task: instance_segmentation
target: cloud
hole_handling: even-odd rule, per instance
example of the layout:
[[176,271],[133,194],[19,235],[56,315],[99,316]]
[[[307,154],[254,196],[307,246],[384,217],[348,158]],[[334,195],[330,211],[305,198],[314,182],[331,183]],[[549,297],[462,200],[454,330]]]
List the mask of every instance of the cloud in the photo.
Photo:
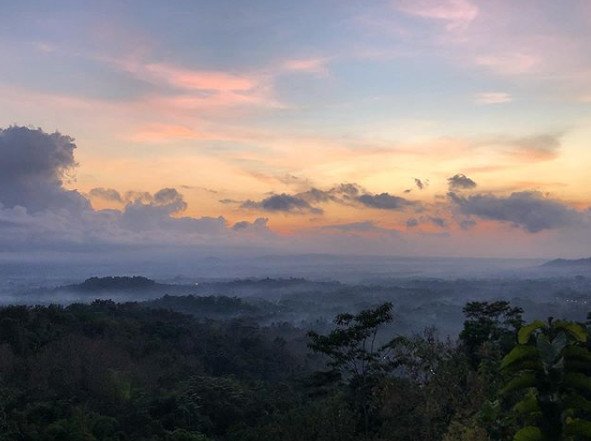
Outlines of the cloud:
[[374,195],[368,194],[363,194],[355,199],[367,207],[385,210],[401,210],[407,208],[408,206],[415,205],[416,203],[400,197],[391,195],[388,193],[383,193]]
[[240,204],[243,203],[239,200],[237,200],[229,198],[225,198],[217,201],[222,204]]
[[474,99],[475,103],[483,105],[498,104],[511,102],[513,99],[511,95],[505,92],[481,92],[474,95]]
[[418,226],[422,223],[428,222],[440,228],[447,228],[448,224],[447,220],[441,217],[437,216],[422,216],[419,218],[415,218],[415,217],[407,219],[405,223],[406,227],[410,228],[414,228]]
[[328,75],[328,59],[324,58],[301,58],[297,59],[293,59],[285,61],[282,66],[285,70],[293,72],[298,72],[318,75],[323,76]]
[[473,228],[475,225],[476,227],[477,222],[472,219],[464,219],[459,222],[460,227],[464,230],[467,230]]
[[31,212],[35,212],[52,208],[78,211],[82,209],[88,209],[90,205],[87,199],[77,192],[64,189],[63,182],[69,178],[68,174],[75,168],[74,151],[76,147],[74,139],[56,132],[51,134],[45,132],[40,129],[13,126],[5,129],[0,129],[0,202],[6,207],[22,206]]
[[570,207],[559,200],[551,199],[536,191],[526,191],[524,192],[515,192],[505,197],[496,196],[491,194],[476,194],[465,197],[452,192],[448,194],[451,201],[459,210],[462,214],[475,216],[485,219],[506,222],[523,229],[531,233],[535,233],[543,230],[559,228],[581,223],[586,215]]
[[353,183],[343,183],[334,188],[335,192],[344,194],[350,196],[355,196],[359,194],[362,190],[361,186],[357,184]]
[[558,151],[561,146],[560,135],[550,134],[542,134],[533,136],[514,139],[510,144],[512,148],[510,152],[513,155],[528,160],[534,160],[538,161],[554,159],[558,155]]
[[[115,67],[141,81],[149,83],[160,92],[151,96],[145,103],[157,108],[186,109],[210,109],[248,106],[263,107],[279,107],[278,103],[272,96],[272,82],[270,76],[262,74],[258,75],[246,73],[241,74],[215,70],[194,69],[166,63],[140,62],[136,60],[113,59],[108,61]],[[199,133],[181,126],[169,126],[163,125],[162,127],[148,128],[133,135],[139,140],[145,139],[150,140],[159,139],[166,135],[192,139],[202,137]]]
[[[284,193],[272,195],[259,201],[248,200],[241,203],[241,208],[248,209],[255,209],[268,212],[305,213],[322,214],[323,210],[315,205],[329,203],[331,202],[347,206],[366,207],[384,210],[402,210],[410,206],[418,206],[417,202],[408,200],[388,193],[374,194],[367,191],[357,184],[353,183],[342,183],[327,190],[323,190],[315,187],[292,195]],[[229,200],[222,200],[221,203],[232,203],[237,201]]]
[[542,61],[535,55],[519,52],[514,52],[512,53],[501,53],[486,55],[481,55],[476,57],[475,61],[477,65],[489,68],[492,70],[504,75],[519,75],[529,73]]
[[308,190],[303,192],[297,193],[296,197],[304,200],[310,203],[323,203],[331,201],[337,201],[338,199],[333,190],[325,191],[315,188],[311,188]]
[[477,17],[479,10],[477,6],[468,0],[399,0],[394,3],[398,9],[408,14],[427,19],[439,21],[445,24],[446,29],[450,31],[459,30],[466,27]]
[[188,207],[182,196],[176,189],[172,188],[164,188],[155,193],[153,197],[153,204],[160,207],[163,207],[168,210],[172,213],[183,211]]
[[425,188],[426,184],[426,182],[423,182],[421,179],[415,178],[414,177],[414,181],[416,186],[419,190],[423,190]]
[[301,214],[307,213],[322,214],[324,210],[312,206],[305,200],[299,197],[283,193],[272,195],[259,201],[247,200],[241,204],[241,208],[258,210],[270,212],[279,212]]
[[436,217],[431,216],[427,219],[434,225],[438,227],[443,228],[447,227],[448,225],[447,221],[443,218],[435,216]]
[[357,184],[353,183],[341,183],[327,190],[323,190],[313,187],[305,191],[296,194],[295,196],[304,200],[310,203],[323,203],[332,202],[349,205],[355,200],[356,196],[364,192],[363,188]]
[[93,198],[97,198],[102,199],[107,201],[118,202],[123,202],[123,198],[117,190],[109,188],[97,187],[99,188],[94,188],[90,190],[88,194]]
[[148,79],[167,82],[171,86],[183,89],[200,91],[235,92],[245,92],[253,90],[257,85],[257,81],[252,78],[218,71],[207,71],[186,69],[171,65],[158,63],[150,63],[142,65],[136,67],[140,68],[134,71]]
[[150,124],[148,125],[142,126],[135,130],[129,137],[130,141],[141,143],[160,143],[171,142],[181,140],[201,140],[212,139],[212,135],[200,132],[186,126],[166,124]]
[[362,234],[395,236],[399,236],[399,231],[394,229],[380,227],[373,221],[367,220],[365,221],[330,225],[326,225],[320,228],[320,229],[352,234]]
[[448,179],[448,185],[450,190],[472,189],[477,186],[476,182],[471,179],[463,174],[456,174]]
[[76,164],[73,154],[75,146],[72,138],[58,133],[48,134],[39,129],[32,129],[24,127],[10,127],[0,131],[0,247],[3,252],[19,250],[29,253],[37,250],[98,252],[102,250],[118,251],[156,246],[161,247],[187,247],[199,244],[208,244],[218,246],[237,246],[241,244],[255,244],[259,241],[274,240],[274,235],[267,227],[267,219],[260,218],[252,222],[239,222],[231,229],[224,217],[200,217],[178,216],[188,207],[182,195],[176,188],[164,188],[154,193],[142,191],[129,191],[122,194],[113,189],[101,187],[94,188],[89,193],[89,197],[100,198],[125,204],[122,209],[94,210],[87,199],[78,192],[64,189],[64,181],[72,178]]
[[235,223],[232,228],[234,231],[245,232],[269,232],[268,225],[269,218],[256,218],[253,222],[245,221],[240,221]]
[[[278,195],[274,194],[269,197],[257,202],[249,200],[242,202],[241,208],[254,209],[260,209],[266,211],[302,212],[307,212],[321,214],[322,210],[313,206],[315,204],[323,204],[331,202],[347,205],[351,205],[364,190],[358,184],[352,183],[342,183],[332,187],[327,190],[312,187],[304,191],[291,195],[284,193]],[[231,203],[240,202],[229,199],[219,201],[223,203]]]

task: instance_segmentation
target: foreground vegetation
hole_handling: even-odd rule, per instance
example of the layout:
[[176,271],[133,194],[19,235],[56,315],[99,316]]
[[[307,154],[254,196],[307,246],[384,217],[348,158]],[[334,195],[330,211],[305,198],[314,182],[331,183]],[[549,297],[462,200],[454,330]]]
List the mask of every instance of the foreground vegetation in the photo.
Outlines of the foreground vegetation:
[[[365,440],[436,441],[584,439],[588,429],[586,414],[591,411],[590,357],[584,325],[554,320],[523,326],[522,311],[506,302],[470,302],[464,307],[465,323],[458,339],[439,339],[435,329],[426,329],[422,334],[410,336],[391,335],[388,325],[393,319],[393,306],[387,303],[353,314],[338,314],[331,332],[308,332],[288,324],[259,325],[249,319],[208,320],[162,309],[175,300],[169,297],[152,305],[98,301],[88,305],[33,307],[13,306],[0,309],[0,440],[51,440],[118,441],[129,440],[204,441],[208,440],[329,441]],[[214,309],[224,305],[210,299]]]

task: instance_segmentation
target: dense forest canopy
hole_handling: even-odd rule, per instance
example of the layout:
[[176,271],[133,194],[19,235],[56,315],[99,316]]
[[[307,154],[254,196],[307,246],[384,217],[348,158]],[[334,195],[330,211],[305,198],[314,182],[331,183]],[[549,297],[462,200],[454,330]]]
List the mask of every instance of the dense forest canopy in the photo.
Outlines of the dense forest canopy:
[[[393,331],[392,324],[396,319],[396,304],[381,303],[362,310],[337,314],[332,325],[320,324],[313,330],[285,322],[260,323],[260,306],[234,297],[167,296],[147,302],[118,303],[107,300],[64,306],[8,306],[0,309],[0,440],[156,441],[255,440],[352,440],[510,440],[540,423],[537,411],[518,413],[513,408],[523,400],[544,403],[544,387],[556,387],[562,395],[551,415],[563,415],[555,409],[567,409],[569,419],[584,424],[591,388],[585,387],[590,358],[582,325],[571,324],[579,334],[569,340],[556,340],[557,332],[540,322],[530,331],[531,337],[517,341],[517,331],[524,329],[523,310],[504,301],[466,303],[463,330],[455,337],[444,337],[433,327],[407,335]],[[571,370],[583,384],[577,389],[579,407],[567,403],[574,389],[553,378],[571,374]],[[537,361],[538,339],[553,348],[551,366]],[[533,362],[519,365],[505,359],[525,349]],[[512,378],[525,373],[538,379],[519,388],[511,385]],[[580,439],[565,430],[563,439]],[[542,351],[539,359],[545,363],[549,356]],[[578,357],[575,361],[571,353],[576,349]]]

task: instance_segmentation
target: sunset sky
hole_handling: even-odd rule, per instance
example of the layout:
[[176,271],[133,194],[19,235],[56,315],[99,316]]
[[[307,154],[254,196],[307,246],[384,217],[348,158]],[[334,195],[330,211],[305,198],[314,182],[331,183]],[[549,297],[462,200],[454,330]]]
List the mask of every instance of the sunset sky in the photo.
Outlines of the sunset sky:
[[139,247],[147,243],[165,246],[248,248],[277,253],[338,253],[441,256],[578,257],[591,256],[591,3],[587,1],[524,0],[254,1],[25,1],[3,2],[0,24],[0,251],[46,250]]

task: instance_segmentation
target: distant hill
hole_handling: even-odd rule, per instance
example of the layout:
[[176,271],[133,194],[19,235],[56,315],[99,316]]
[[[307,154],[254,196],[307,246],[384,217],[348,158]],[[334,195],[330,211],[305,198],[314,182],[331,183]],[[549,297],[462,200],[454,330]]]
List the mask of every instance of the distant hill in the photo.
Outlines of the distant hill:
[[125,276],[122,277],[117,276],[113,277],[92,277],[79,284],[67,287],[84,291],[119,291],[152,289],[157,286],[156,282],[148,278],[140,276],[129,277]]
[[541,266],[546,267],[569,268],[583,268],[583,267],[591,269],[591,256],[590,258],[574,259],[555,259],[545,263]]
[[[325,293],[337,291],[343,287],[339,282],[315,282],[300,278],[283,278],[243,279],[227,281],[205,282],[185,281],[185,283],[160,283],[143,276],[113,276],[109,277],[91,277],[80,283],[62,286],[50,289],[40,288],[27,294],[41,300],[45,297],[58,302],[69,303],[90,298],[115,299],[120,302],[127,301],[153,300],[167,295],[172,296],[191,296],[200,297],[215,296],[238,297],[257,297],[276,300],[286,295],[304,292],[321,292]],[[184,305],[185,310],[197,307],[194,305]],[[185,302],[192,303],[189,297]],[[199,309],[204,305],[198,305]]]

